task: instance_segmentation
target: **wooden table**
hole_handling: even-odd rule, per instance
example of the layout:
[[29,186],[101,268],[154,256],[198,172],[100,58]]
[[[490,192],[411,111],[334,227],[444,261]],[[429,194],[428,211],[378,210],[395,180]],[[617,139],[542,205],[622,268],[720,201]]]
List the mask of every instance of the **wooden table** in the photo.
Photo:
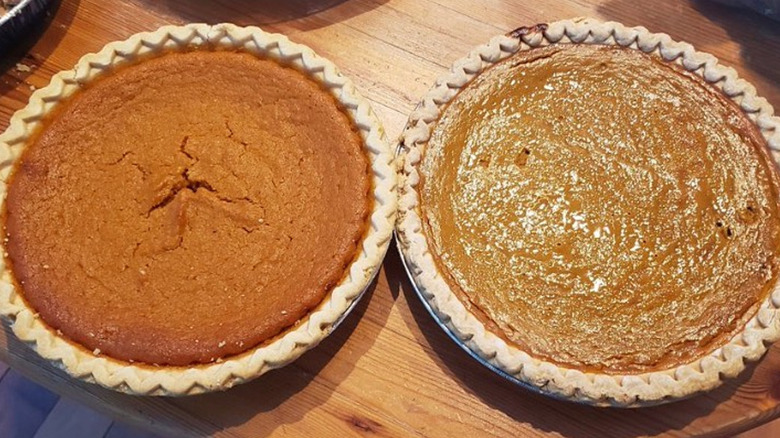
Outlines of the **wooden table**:
[[[775,346],[761,362],[714,392],[671,405],[635,410],[601,409],[550,400],[510,385],[472,360],[443,333],[423,308],[404,275],[395,247],[391,249],[377,281],[347,320],[328,340],[293,364],[226,392],[178,399],[127,396],[71,380],[22,345],[7,330],[0,332],[0,358],[22,373],[57,392],[117,417],[171,436],[210,435],[229,437],[378,435],[383,436],[584,436],[734,435],[780,415],[780,346]],[[780,97],[780,23],[709,3],[677,0],[642,2],[634,0],[538,0],[534,1],[468,0],[264,0],[129,0],[70,0],[53,7],[52,16],[10,53],[0,57],[0,129],[5,129],[11,114],[23,106],[34,88],[44,86],[54,72],[71,67],[82,54],[99,50],[105,43],[166,24],[198,21],[261,25],[268,31],[283,32],[334,61],[373,103],[392,139],[397,137],[416,102],[449,65],[479,43],[518,26],[578,16],[593,16],[647,27],[687,41],[733,66],[779,109]]]

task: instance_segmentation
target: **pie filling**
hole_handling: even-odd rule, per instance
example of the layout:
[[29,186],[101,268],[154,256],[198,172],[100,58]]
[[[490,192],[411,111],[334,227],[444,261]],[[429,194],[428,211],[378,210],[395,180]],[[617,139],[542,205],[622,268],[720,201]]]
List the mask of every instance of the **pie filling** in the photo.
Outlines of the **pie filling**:
[[466,306],[495,333],[534,357],[576,369],[609,373],[640,373],[688,363],[726,343],[752,317],[775,283],[778,272],[780,221],[778,214],[778,176],[758,128],[718,90],[679,67],[632,49],[564,44],[519,52],[482,73],[466,86],[443,111],[427,145],[421,166],[422,180],[420,192],[425,234],[443,278]]
[[313,310],[342,279],[357,254],[371,208],[370,164],[357,129],[332,95],[300,72],[242,52],[196,51],[187,53],[171,53],[122,68],[95,81],[69,99],[27,145],[8,186],[5,215],[7,258],[22,296],[50,327],[86,348],[117,359],[164,365],[204,363],[246,351],[283,332]]

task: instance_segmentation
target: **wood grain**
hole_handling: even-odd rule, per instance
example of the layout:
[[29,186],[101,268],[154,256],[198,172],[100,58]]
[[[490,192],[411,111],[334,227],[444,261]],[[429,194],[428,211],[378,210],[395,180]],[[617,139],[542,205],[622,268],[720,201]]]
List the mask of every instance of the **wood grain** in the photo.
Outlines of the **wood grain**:
[[[761,362],[713,392],[671,405],[637,410],[601,409],[550,400],[512,386],[474,362],[439,329],[425,311],[405,277],[395,249],[391,248],[377,281],[357,308],[331,337],[290,366],[223,393],[175,399],[127,396],[75,381],[43,361],[13,337],[6,326],[0,334],[0,360],[47,387],[105,413],[168,436],[254,437],[259,436],[519,436],[730,436],[775,418],[780,412],[780,346],[775,346]],[[746,78],[777,108],[780,103],[780,25],[767,19],[706,2],[658,1],[644,7],[634,0],[539,0],[533,1],[467,0],[296,0],[292,1],[260,0],[210,1],[202,0],[70,0],[57,5],[52,16],[0,61],[0,129],[4,129],[11,114],[25,105],[33,89],[44,86],[55,72],[72,67],[81,55],[99,50],[105,43],[166,24],[228,21],[284,33],[334,61],[373,103],[391,138],[396,138],[417,101],[452,62],[492,36],[525,25],[578,16],[590,16],[644,26],[694,44],[700,50],[711,52]]]

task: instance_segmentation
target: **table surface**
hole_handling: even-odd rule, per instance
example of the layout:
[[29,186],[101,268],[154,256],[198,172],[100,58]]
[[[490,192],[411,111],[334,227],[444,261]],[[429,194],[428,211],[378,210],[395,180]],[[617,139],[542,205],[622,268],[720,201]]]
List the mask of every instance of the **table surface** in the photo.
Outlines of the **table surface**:
[[[72,380],[14,339],[6,325],[0,333],[0,358],[28,377],[65,396],[73,398],[103,412],[169,436],[210,435],[223,437],[376,435],[381,436],[613,436],[704,435],[729,436],[775,418],[780,414],[780,346],[774,346],[762,361],[715,391],[671,405],[633,410],[602,409],[551,400],[510,385],[474,361],[455,345],[426,313],[405,276],[396,249],[392,246],[377,280],[343,325],[328,339],[293,364],[226,392],[183,398],[159,398],[127,396]],[[452,62],[491,37],[523,25],[581,16],[591,16],[645,27],[691,43],[700,50],[712,53],[753,83],[764,97],[780,109],[780,23],[705,1],[667,0],[641,3],[635,0],[538,0],[534,1],[488,0],[221,0],[66,0],[53,6],[51,15],[10,53],[0,56],[0,130],[5,129],[12,113],[24,106],[33,89],[45,86],[56,71],[71,68],[82,54],[99,50],[105,43],[166,24],[194,22],[232,22],[284,33],[335,62],[373,104],[392,139],[396,139],[415,104]]]

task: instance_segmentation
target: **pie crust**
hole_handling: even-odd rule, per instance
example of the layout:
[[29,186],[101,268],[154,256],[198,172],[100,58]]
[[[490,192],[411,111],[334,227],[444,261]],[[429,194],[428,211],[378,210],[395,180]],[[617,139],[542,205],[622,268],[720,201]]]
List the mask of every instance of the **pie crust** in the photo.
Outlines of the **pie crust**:
[[759,128],[769,147],[773,160],[780,163],[780,118],[774,117],[773,109],[765,99],[758,97],[753,86],[738,77],[733,69],[719,65],[715,57],[695,51],[690,44],[673,41],[668,35],[651,33],[643,27],[630,28],[616,22],[602,22],[591,19],[576,19],[520,28],[506,35],[498,36],[454,63],[451,71],[438,80],[411,115],[401,140],[401,185],[397,228],[402,255],[421,294],[439,318],[464,345],[493,366],[544,393],[561,398],[602,406],[637,407],[657,404],[679,399],[720,386],[723,377],[734,377],[745,368],[745,362],[759,359],[767,349],[767,344],[780,338],[780,287],[776,284],[753,318],[725,345],[693,361],[673,368],[639,374],[608,374],[585,372],[537,359],[489,331],[461,302],[442,277],[431,254],[421,221],[418,188],[420,177],[418,170],[426,144],[443,108],[476,76],[496,63],[520,51],[556,44],[575,43],[629,47],[674,63],[704,79],[737,104]]
[[0,261],[0,314],[9,321],[16,336],[36,350],[38,354],[62,368],[74,377],[118,391],[140,395],[189,395],[224,389],[255,378],[268,371],[286,365],[323,340],[345,316],[366,289],[378,271],[387,249],[392,231],[396,212],[396,169],[393,156],[380,122],[368,103],[355,89],[351,81],[343,76],[331,62],[318,56],[308,47],[291,42],[283,35],[267,33],[256,27],[240,27],[230,24],[191,24],[183,26],[165,26],[153,32],[136,34],[124,41],[108,43],[99,53],[84,55],[73,69],[55,74],[49,85],[35,92],[26,107],[14,114],[6,131],[0,135],[0,196],[5,200],[7,179],[26,142],[57,104],[101,74],[119,66],[173,51],[186,51],[205,47],[243,51],[299,70],[329,91],[339,102],[358,128],[370,163],[373,200],[368,226],[357,256],[343,279],[307,317],[275,338],[243,353],[212,363],[181,367],[128,363],[90,352],[66,339],[46,325],[16,292],[11,273],[4,260]]

